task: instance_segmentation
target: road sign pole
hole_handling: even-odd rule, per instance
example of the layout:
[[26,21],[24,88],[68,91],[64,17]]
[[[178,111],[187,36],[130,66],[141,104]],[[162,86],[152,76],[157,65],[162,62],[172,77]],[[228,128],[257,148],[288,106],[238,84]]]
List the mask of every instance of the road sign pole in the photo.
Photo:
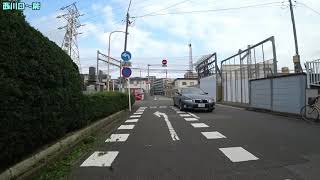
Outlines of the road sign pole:
[[126,63],[122,66],[124,66],[122,70],[122,73],[123,77],[127,78],[128,82],[128,98],[129,108],[129,112],[131,112],[131,96],[130,83],[130,79],[129,77],[131,76],[132,72],[130,68],[127,66],[130,66],[130,63],[129,62],[131,58],[131,53],[127,51],[124,51],[121,55],[121,59]]
[[128,97],[129,108],[129,112],[131,112],[131,98],[130,85],[130,79],[128,76],[128,95],[129,99]]

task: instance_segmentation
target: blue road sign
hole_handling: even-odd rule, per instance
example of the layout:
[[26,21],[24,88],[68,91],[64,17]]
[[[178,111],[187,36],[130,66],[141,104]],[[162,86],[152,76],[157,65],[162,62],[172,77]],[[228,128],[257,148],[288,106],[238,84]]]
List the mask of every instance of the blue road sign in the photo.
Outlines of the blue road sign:
[[121,57],[123,61],[129,61],[131,58],[131,53],[129,51],[125,51],[121,53]]
[[125,67],[122,69],[122,73],[123,77],[127,78],[131,76],[132,72],[131,68],[127,67]]

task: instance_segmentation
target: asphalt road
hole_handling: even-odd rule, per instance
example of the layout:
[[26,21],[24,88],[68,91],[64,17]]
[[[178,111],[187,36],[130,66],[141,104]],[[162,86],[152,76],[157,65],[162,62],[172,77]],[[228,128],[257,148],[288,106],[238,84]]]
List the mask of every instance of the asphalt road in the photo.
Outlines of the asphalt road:
[[121,126],[113,132],[111,136],[106,136],[106,142],[102,142],[94,151],[87,154],[74,167],[68,178],[80,180],[113,179],[122,180],[214,180],[320,180],[320,126],[311,125],[300,120],[263,113],[254,112],[232,107],[218,105],[213,113],[201,112],[180,112],[172,106],[171,98],[159,97],[155,101],[153,96],[146,100],[138,103],[134,106],[133,116],[125,119]]

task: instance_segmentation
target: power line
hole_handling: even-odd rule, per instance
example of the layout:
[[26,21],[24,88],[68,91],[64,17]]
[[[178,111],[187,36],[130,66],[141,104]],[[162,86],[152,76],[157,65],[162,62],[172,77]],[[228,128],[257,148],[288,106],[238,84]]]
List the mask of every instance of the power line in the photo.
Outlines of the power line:
[[134,18],[138,18],[154,16],[174,15],[177,14],[187,14],[198,13],[215,12],[226,11],[235,10],[251,8],[257,7],[261,7],[270,5],[275,4],[279,4],[282,2],[273,2],[269,3],[266,3],[251,5],[237,7],[227,8],[214,9],[204,10],[190,11],[172,12],[167,13],[151,14],[152,15],[147,14],[139,16],[131,17]]
[[315,13],[319,15],[320,15],[320,12],[312,8],[304,3],[297,2],[297,3],[302,5]]
[[172,5],[166,7],[162,9],[160,9],[150,13],[143,15],[146,16],[151,15],[158,12],[166,10],[179,5],[187,2],[191,0],[183,0],[185,1],[181,1]]

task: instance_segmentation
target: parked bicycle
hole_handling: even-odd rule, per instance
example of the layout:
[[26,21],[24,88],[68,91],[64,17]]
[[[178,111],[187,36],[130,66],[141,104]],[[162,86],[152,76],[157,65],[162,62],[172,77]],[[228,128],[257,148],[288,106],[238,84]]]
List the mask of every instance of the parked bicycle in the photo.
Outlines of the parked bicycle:
[[308,105],[305,106],[301,108],[300,113],[301,116],[303,120],[308,121],[315,122],[319,121],[319,117],[320,109],[318,105],[317,106],[318,99],[319,101],[320,96],[316,96],[318,97],[313,97],[308,99]]

